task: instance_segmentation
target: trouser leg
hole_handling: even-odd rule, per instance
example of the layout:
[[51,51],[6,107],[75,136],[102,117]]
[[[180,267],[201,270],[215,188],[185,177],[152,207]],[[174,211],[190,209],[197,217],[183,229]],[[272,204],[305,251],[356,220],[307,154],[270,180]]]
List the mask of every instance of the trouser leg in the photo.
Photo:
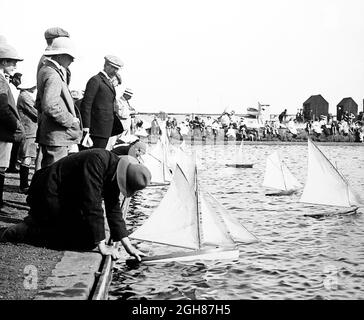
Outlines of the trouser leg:
[[17,165],[18,155],[20,144],[19,142],[14,142],[12,145],[11,153],[10,157],[10,161],[9,168],[8,166],[7,172],[13,173],[18,172],[18,170],[16,166]]
[[55,162],[68,155],[68,147],[66,146],[53,146],[41,145],[42,151],[42,156],[41,167],[43,168],[51,165]]
[[3,200],[3,193],[5,178],[5,171],[4,169],[6,168],[0,168],[0,208],[2,207],[4,203]]
[[93,142],[93,148],[100,148],[105,149],[107,145],[108,141],[108,138],[106,138],[94,136],[90,135],[92,136],[90,136]]
[[26,192],[29,187],[29,183],[28,179],[29,173],[29,166],[25,165],[21,165],[20,168],[20,191],[22,192]]
[[8,227],[0,227],[0,242],[5,242],[20,243],[22,242],[38,244],[44,244],[44,236],[42,231],[38,224],[34,222],[34,220],[28,215],[24,220],[18,223]]

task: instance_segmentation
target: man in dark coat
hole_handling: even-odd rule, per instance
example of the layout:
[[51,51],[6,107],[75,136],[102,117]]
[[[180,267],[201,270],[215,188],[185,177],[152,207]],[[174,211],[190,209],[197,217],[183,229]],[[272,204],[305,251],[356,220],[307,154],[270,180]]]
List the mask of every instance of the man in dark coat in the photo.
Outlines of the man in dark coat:
[[116,94],[114,86],[112,83],[113,78],[116,77],[118,70],[123,67],[123,63],[117,56],[106,55],[105,60],[104,69],[88,81],[82,101],[80,109],[85,133],[89,132],[94,148],[106,148],[110,136],[116,135],[122,133],[123,129],[120,121],[115,112],[115,98]]
[[121,243],[129,254],[134,256],[139,260],[143,253],[136,249],[130,242],[121,210],[119,197],[121,192],[125,197],[129,197],[136,191],[144,188],[150,183],[151,175],[150,171],[131,156],[123,156],[119,157],[109,151],[101,149],[90,149],[64,157],[50,166],[40,169],[34,175],[28,193],[27,202],[30,207],[28,214],[24,221],[8,228],[0,228],[0,241],[39,243],[44,245],[68,247],[84,249],[98,248],[103,255],[111,255],[115,258],[121,257],[117,248],[110,247],[105,244],[105,231],[104,212],[101,201],[104,200],[105,213],[110,230],[110,236],[113,241]]

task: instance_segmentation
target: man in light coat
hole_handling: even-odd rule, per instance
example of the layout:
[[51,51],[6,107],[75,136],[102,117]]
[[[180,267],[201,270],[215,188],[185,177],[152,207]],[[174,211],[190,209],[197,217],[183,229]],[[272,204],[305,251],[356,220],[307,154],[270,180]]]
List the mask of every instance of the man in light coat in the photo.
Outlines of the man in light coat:
[[12,146],[13,142],[19,142],[24,136],[24,128],[23,128],[9,84],[10,77],[15,72],[18,61],[22,61],[15,49],[6,43],[2,42],[0,44],[0,208],[4,206],[3,195],[3,191],[5,176],[5,172],[9,165]]
[[[47,45],[46,50],[50,48],[51,47],[54,40],[55,39],[61,37],[70,37],[69,33],[65,30],[63,28],[57,27],[52,27],[45,30],[44,37],[45,38]],[[35,162],[35,170],[39,170],[41,168],[41,164],[42,156],[41,147],[37,148],[37,152]],[[37,76],[38,78],[38,74],[46,59],[46,55],[42,55],[39,61],[37,68]],[[71,76],[71,72],[70,72],[69,68],[66,69],[67,75],[67,83],[69,86]],[[39,113],[40,105],[40,101],[36,100],[35,103],[35,107],[38,111]],[[40,115],[38,115],[38,118],[40,118]]]
[[82,136],[82,130],[77,108],[76,108],[67,83],[67,69],[75,58],[74,47],[70,39],[66,37],[55,38],[51,47],[48,47],[44,54],[47,58],[39,71],[37,79],[37,100],[41,103],[38,107],[40,112],[40,117],[38,125],[37,140],[40,144],[43,156],[41,164],[42,168],[50,165],[69,154],[74,146],[80,143]]

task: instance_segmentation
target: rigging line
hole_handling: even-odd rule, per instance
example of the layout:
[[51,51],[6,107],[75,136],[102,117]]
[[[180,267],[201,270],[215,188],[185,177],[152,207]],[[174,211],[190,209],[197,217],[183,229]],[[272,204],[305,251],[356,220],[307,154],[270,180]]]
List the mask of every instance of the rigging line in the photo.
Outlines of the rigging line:
[[331,166],[338,174],[347,185],[348,183],[341,173],[338,171],[332,163],[318,147],[318,146],[315,145],[311,139],[309,139],[313,145],[320,153],[328,162]]
[[[225,209],[216,198],[216,197],[212,195],[209,191],[205,191],[205,193],[209,196],[215,201],[216,205],[220,206],[221,207],[225,210]],[[244,229],[256,239],[258,240],[256,241],[261,241],[253,234],[242,224],[238,221],[236,221],[237,224]],[[224,221],[224,225],[227,229],[226,223]],[[221,214],[220,218],[222,218],[223,219]],[[232,219],[232,218],[233,217],[229,218]],[[230,236],[230,231],[229,234]],[[234,240],[233,238],[232,240]]]

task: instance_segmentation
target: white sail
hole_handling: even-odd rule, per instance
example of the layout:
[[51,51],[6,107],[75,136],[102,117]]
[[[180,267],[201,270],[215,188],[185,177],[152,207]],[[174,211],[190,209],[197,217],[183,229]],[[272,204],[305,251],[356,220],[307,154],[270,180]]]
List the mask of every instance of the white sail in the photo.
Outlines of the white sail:
[[[235,242],[246,243],[251,243],[256,242],[259,240],[234,218],[230,215],[227,211],[211,194],[207,192],[203,192],[202,197],[211,215],[218,217],[217,221],[223,221],[219,224],[221,224],[224,231],[228,233],[230,238]],[[215,238],[212,232],[206,228],[204,230],[203,237],[204,241],[208,241],[209,238]],[[204,216],[202,216],[203,226],[204,224]],[[211,242],[215,242],[215,240],[210,240]]]
[[151,174],[151,183],[157,184],[164,183],[166,182],[165,175],[164,173],[166,168],[163,166],[163,162],[148,153],[145,154],[140,156],[141,162],[150,170]]
[[141,156],[142,163],[150,170],[151,174],[151,183],[157,184],[161,184],[172,181],[172,173],[170,168],[167,163],[167,153],[166,149],[165,144],[158,140],[156,146],[151,150],[144,155]]
[[156,209],[143,225],[134,231],[129,237],[135,239],[159,243],[186,248],[199,249],[198,223],[197,218],[197,202],[194,188],[188,181],[178,165],[177,165],[175,174],[170,186],[165,195]]
[[242,164],[247,162],[247,160],[246,156],[244,152],[243,145],[243,139],[240,144],[235,153],[235,158],[236,164]]
[[308,165],[306,182],[300,201],[301,202],[326,205],[349,207],[360,202],[350,188],[347,182],[328,159],[325,156],[311,140],[308,140]]
[[181,150],[177,150],[176,155],[176,162],[180,167],[185,176],[191,185],[195,186],[195,177],[196,157],[195,152],[193,152],[191,156],[185,152]]
[[282,162],[282,173],[284,178],[285,184],[287,190],[294,190],[298,189],[302,187],[301,183],[296,179],[283,161]]
[[293,175],[285,164],[281,159],[277,151],[276,151],[267,157],[264,179],[262,185],[269,188],[273,188],[286,191],[291,190],[297,189],[301,187],[301,185],[297,179]]
[[[235,242],[241,242],[250,243],[258,240],[238,223],[232,219],[224,209],[211,195],[203,193],[198,190],[198,184],[196,170],[195,158],[182,153],[182,157],[180,160],[181,166],[177,164],[173,180],[166,194],[157,208],[147,220],[129,236],[130,238],[186,248],[200,250],[205,248],[218,247],[230,248],[235,247]],[[185,168],[185,173],[181,167]]]
[[200,241],[202,245],[225,246],[234,246],[235,243],[229,234],[226,226],[223,219],[214,211],[206,200],[204,193],[199,193],[200,197],[200,229]]

